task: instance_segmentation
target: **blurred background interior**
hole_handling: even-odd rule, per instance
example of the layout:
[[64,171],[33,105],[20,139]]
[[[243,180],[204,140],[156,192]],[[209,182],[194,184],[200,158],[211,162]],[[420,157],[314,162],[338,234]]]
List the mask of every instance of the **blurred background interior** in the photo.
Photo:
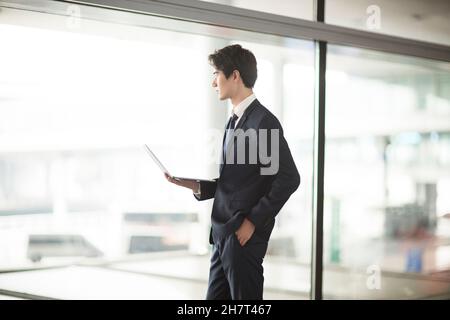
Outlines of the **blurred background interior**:
[[[256,97],[280,119],[302,179],[301,186],[280,212],[264,264],[266,299],[309,299],[311,285],[314,143],[314,42],[135,13],[53,1],[0,1],[0,299],[204,299],[209,265],[209,218],[212,202],[197,202],[190,192],[169,184],[141,146],[147,142],[174,175],[210,178],[218,177],[217,162],[223,128],[232,106],[219,101],[211,85],[213,71],[206,58],[215,49],[238,42],[256,54],[259,74],[255,89]],[[450,297],[450,63],[347,46],[329,44],[327,53],[323,295],[327,299],[422,299]],[[450,46],[450,3],[446,0],[351,0],[326,0],[325,23]],[[299,19],[313,20],[313,0],[243,1],[220,1],[221,4]],[[367,30],[368,7],[375,4],[381,9],[381,28]]]

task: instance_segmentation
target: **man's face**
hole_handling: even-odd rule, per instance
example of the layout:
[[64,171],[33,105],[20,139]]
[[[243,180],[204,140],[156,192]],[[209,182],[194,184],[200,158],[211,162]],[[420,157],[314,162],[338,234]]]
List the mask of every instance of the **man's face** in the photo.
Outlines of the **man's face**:
[[215,69],[213,73],[214,79],[213,77],[212,86],[214,88],[218,94],[220,100],[224,100],[232,97],[235,87],[235,81],[233,81],[234,75],[235,74],[231,74],[229,78],[227,79],[222,71]]

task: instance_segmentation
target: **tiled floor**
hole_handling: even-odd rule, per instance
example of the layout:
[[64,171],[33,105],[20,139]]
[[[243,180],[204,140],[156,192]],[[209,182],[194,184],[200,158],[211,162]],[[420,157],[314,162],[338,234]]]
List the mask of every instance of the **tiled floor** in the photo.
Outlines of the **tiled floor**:
[[[141,260],[116,263],[108,265],[80,265],[54,269],[7,273],[0,274],[0,289],[46,297],[63,299],[203,299],[206,290],[209,261],[209,256],[199,256],[177,255]],[[380,289],[369,290],[366,284],[368,275],[360,271],[328,267],[324,274],[324,289],[326,298],[375,299],[400,299],[450,296],[450,280],[437,280],[429,277],[390,273],[382,273]],[[310,267],[306,265],[288,263],[274,259],[266,259],[265,264],[265,299],[308,299]]]

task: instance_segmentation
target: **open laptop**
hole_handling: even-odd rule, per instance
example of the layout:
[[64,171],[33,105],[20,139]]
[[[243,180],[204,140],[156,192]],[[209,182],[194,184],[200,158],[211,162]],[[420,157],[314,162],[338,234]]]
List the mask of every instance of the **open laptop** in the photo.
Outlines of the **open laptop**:
[[169,172],[156,156],[152,151],[146,143],[144,146],[147,152],[154,161],[156,163],[163,173],[165,173],[174,179],[179,180],[183,180],[199,182],[201,181],[210,182],[214,182],[214,180],[209,180],[192,178],[178,177],[171,175]]

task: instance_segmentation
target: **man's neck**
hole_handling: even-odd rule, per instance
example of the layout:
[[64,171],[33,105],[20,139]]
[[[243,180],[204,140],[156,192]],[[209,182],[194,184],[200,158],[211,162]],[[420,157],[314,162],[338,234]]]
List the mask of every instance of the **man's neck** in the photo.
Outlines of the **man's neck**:
[[230,99],[233,106],[233,110],[235,109],[237,105],[242,102],[242,101],[248,97],[253,94],[253,93],[252,89],[246,89],[248,90],[243,90],[241,93]]

